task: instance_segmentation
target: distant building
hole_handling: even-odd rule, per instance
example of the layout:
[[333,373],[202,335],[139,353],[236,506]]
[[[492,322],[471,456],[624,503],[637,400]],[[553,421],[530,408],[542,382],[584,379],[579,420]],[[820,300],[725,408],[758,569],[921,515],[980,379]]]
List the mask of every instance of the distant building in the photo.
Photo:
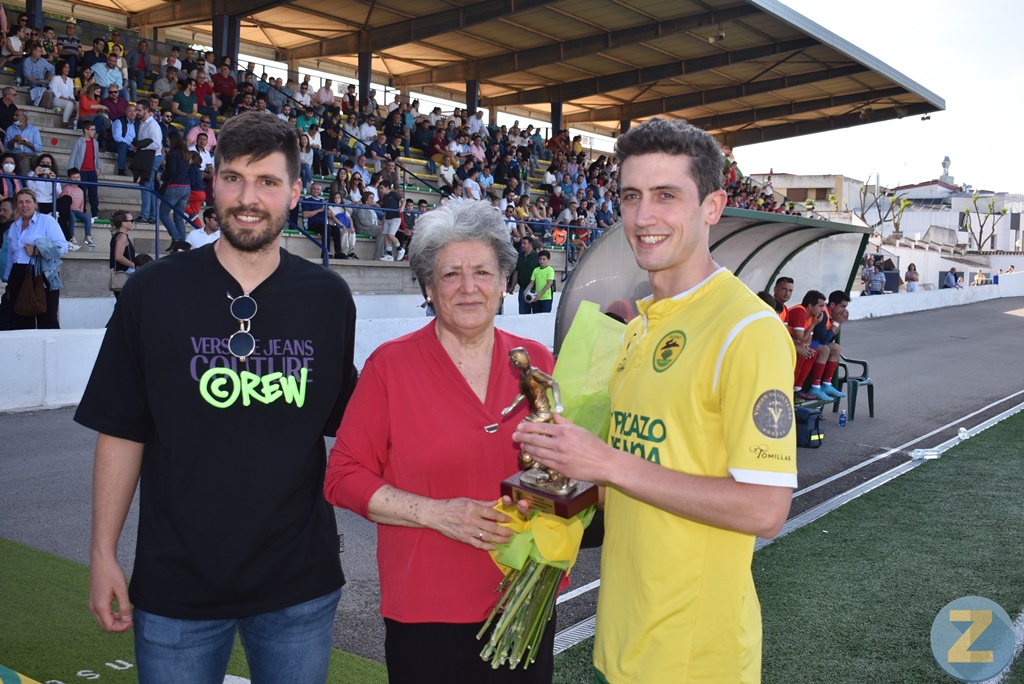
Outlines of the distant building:
[[[932,227],[955,230],[957,244],[969,251],[1022,251],[1021,215],[1024,211],[1024,194],[978,190],[956,184],[954,177],[949,174],[950,160],[948,156],[942,161],[942,173],[937,179],[888,189],[868,182],[866,198],[868,206],[864,221],[868,226],[877,223],[879,214],[885,215],[893,198],[909,199],[913,203],[903,211],[898,231],[906,238],[922,241]],[[763,186],[770,178],[774,192],[802,207],[810,204],[815,212],[831,220],[861,223],[861,192],[866,182],[839,175],[800,175],[785,173],[751,174],[752,179]],[[985,245],[976,245],[966,227],[964,209],[972,204],[973,195],[979,195],[978,206],[984,213],[990,200],[994,198],[996,212],[1007,209],[1007,213],[996,225],[995,233],[990,238],[986,229]],[[893,223],[889,219],[875,229],[885,239],[896,231]],[[885,194],[873,208],[872,198],[880,192]],[[970,219],[976,227],[979,218],[973,214]]]

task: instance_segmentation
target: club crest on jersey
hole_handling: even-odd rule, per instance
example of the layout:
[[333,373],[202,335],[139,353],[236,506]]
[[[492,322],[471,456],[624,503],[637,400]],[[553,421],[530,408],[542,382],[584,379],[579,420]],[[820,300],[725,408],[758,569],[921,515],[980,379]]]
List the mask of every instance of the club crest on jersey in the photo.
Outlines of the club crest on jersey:
[[787,394],[779,390],[773,389],[764,392],[755,402],[752,415],[753,422],[759,431],[768,438],[779,439],[789,434],[793,425],[793,410],[790,398]]
[[653,357],[653,367],[656,372],[663,372],[672,366],[683,350],[686,344],[686,335],[681,331],[676,330],[665,335],[658,344]]

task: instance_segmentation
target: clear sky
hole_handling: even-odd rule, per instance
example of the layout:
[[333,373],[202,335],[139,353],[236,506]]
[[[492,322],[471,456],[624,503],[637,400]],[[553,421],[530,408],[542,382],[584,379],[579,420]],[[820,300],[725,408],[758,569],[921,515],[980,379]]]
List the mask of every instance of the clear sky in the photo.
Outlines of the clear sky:
[[932,113],[929,122],[917,116],[773,142],[735,148],[735,156],[743,173],[783,172],[797,174],[840,174],[863,181],[879,172],[882,185],[891,187],[933,180],[940,176],[943,156],[951,157],[950,173],[958,184],[969,183],[976,189],[1024,193],[1024,32],[1024,3],[1019,0],[977,0],[968,3],[949,0],[858,0],[783,0],[786,5],[877,58],[945,100],[946,111]]

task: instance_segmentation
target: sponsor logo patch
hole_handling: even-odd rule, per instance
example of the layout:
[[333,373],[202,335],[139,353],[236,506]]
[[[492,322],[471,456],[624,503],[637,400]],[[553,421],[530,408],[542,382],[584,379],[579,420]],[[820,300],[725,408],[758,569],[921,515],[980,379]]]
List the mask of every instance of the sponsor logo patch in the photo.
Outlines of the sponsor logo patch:
[[758,430],[767,437],[774,439],[780,439],[789,434],[793,427],[794,417],[791,399],[787,394],[779,390],[774,389],[765,391],[756,401],[752,413],[753,421]]

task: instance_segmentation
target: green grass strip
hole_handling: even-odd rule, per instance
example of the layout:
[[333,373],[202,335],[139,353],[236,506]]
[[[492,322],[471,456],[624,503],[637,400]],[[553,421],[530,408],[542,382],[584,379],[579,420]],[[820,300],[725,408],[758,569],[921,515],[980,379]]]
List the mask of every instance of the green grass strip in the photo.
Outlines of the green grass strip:
[[[761,550],[754,555],[753,569],[764,618],[763,683],[768,684],[818,684],[826,682],[944,683],[954,681],[940,670],[931,653],[930,625],[943,606],[957,598],[976,595],[994,600],[1015,620],[1024,606],[1024,476],[1020,456],[1020,436],[1024,431],[1024,414],[1019,414],[947,451],[940,460],[930,461]],[[581,669],[590,663],[593,645],[590,639],[557,656],[555,683],[566,684],[593,682],[592,673]],[[1024,684],[1024,664],[1019,657],[1005,682]]]
[[[0,664],[39,681],[58,680],[63,682],[82,681],[91,673],[101,675],[100,681],[109,684],[137,682],[132,633],[106,634],[100,630],[88,609],[88,568],[81,564],[54,556],[5,539],[0,540]],[[332,684],[385,684],[387,679],[385,666],[335,649],[332,653],[328,681]],[[240,646],[237,642],[227,673],[248,678],[248,669]]]

